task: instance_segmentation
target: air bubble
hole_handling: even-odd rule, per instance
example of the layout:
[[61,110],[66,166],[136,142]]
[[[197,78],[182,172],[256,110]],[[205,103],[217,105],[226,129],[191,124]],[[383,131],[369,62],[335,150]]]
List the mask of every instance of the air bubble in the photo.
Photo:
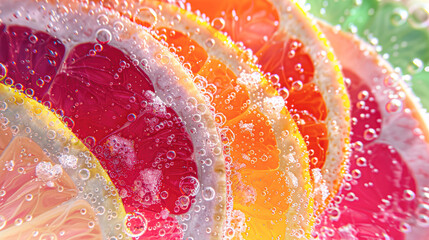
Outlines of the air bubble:
[[147,220],[142,213],[138,212],[132,212],[134,213],[129,213],[125,216],[124,220],[125,232],[128,236],[133,237],[139,237],[143,235],[146,232],[148,224]]
[[109,19],[107,15],[103,14],[99,15],[97,19],[97,23],[100,25],[107,25],[109,23]]
[[411,231],[411,227],[408,223],[402,222],[400,225],[399,230],[404,233],[410,232]]
[[56,132],[53,130],[49,130],[47,133],[47,138],[51,140],[55,139],[56,136]]
[[173,150],[171,150],[166,153],[167,159],[171,160],[175,159],[176,155],[176,152]]
[[91,221],[89,222],[88,223],[88,227],[91,229],[95,227],[95,222]]
[[8,106],[6,102],[2,101],[0,103],[0,111],[5,112],[3,111],[7,110]]
[[412,190],[406,189],[408,190],[404,190],[403,195],[404,200],[409,201],[411,201],[415,199],[415,194]]
[[421,214],[419,216],[418,214],[417,220],[417,224],[422,227],[429,227],[429,217],[427,215]]
[[154,27],[154,26],[157,22],[157,15],[155,11],[151,8],[145,7],[138,9],[133,18],[133,21],[141,24],[149,29]]
[[356,104],[356,108],[359,109],[364,109],[366,105],[365,102],[366,101],[358,101]]
[[353,169],[351,173],[352,177],[355,179],[359,179],[361,176],[361,171],[357,169]]
[[181,195],[177,201],[178,206],[183,210],[185,210],[189,207],[190,201],[189,197],[187,196],[182,195],[182,197]]
[[340,218],[341,214],[341,212],[338,208],[334,207],[334,208],[329,209],[329,217],[332,221],[336,221]]
[[33,35],[30,35],[28,39],[29,39],[30,43],[34,44],[38,42],[38,37],[32,34]]
[[132,113],[127,116],[127,120],[130,122],[134,122],[136,119],[137,118],[135,114]]
[[94,46],[94,50],[97,52],[101,52],[103,50],[103,46],[100,44],[95,44]]
[[13,171],[14,169],[15,164],[14,160],[9,160],[11,161],[7,161],[5,164],[5,168],[9,171]]
[[18,226],[22,225],[23,221],[21,218],[17,218],[16,220],[15,218],[15,226]]
[[5,217],[2,215],[0,215],[0,230],[2,230],[6,225],[7,221],[6,217]]
[[207,39],[205,42],[206,47],[211,48],[215,45],[215,40],[213,39]]
[[360,167],[364,167],[367,166],[367,162],[366,158],[362,157],[360,157],[356,159],[356,165]]
[[399,26],[403,24],[407,21],[408,16],[408,12],[404,9],[400,8],[395,8],[397,9],[394,9],[390,18],[391,23],[395,26]]
[[0,81],[4,80],[6,78],[7,74],[7,69],[5,64],[4,66],[4,64],[0,62]]
[[280,96],[284,98],[282,99],[286,99],[285,100],[289,97],[289,90],[286,88],[280,88],[278,91]]
[[91,174],[88,169],[84,168],[83,168],[79,170],[79,178],[85,181],[86,180],[88,180]]
[[402,110],[402,108],[403,104],[401,100],[397,99],[391,99],[386,105],[386,111],[390,113],[398,112],[398,111]]
[[424,28],[429,27],[429,4],[427,3],[415,3],[417,4],[411,6],[409,9],[409,15],[408,20],[411,25],[416,28]]
[[31,201],[33,199],[33,195],[32,194],[28,194],[25,196],[25,200],[27,201]]
[[199,183],[198,179],[192,176],[187,176],[180,181],[179,186],[181,193],[187,196],[196,196],[199,191],[200,187],[200,183]]
[[214,199],[215,195],[215,190],[211,187],[207,187],[202,190],[202,196],[204,200],[209,201]]
[[31,88],[26,88],[28,89],[24,89],[26,90],[24,91],[26,95],[30,97],[31,99],[34,95],[34,90]]
[[211,26],[216,29],[220,31],[224,29],[225,25],[225,20],[222,18],[214,18],[211,23]]
[[124,29],[124,24],[120,21],[116,21],[113,25],[113,27],[114,31],[118,32],[122,32]]
[[95,147],[96,143],[96,141],[95,137],[91,136],[89,136],[85,138],[84,141],[85,145],[90,148],[91,148]]
[[423,61],[417,58],[414,58],[412,62],[407,66],[407,69],[410,73],[415,74],[419,73],[423,70],[424,66]]
[[365,90],[363,90],[359,92],[358,95],[358,99],[361,100],[367,100],[369,96],[369,92]]
[[102,28],[96,32],[96,40],[101,44],[105,44],[109,43],[112,39],[112,35],[110,31],[108,29]]
[[95,209],[95,213],[98,215],[103,215],[105,213],[105,209],[104,206],[99,206]]
[[303,87],[303,85],[302,81],[294,81],[292,84],[292,89],[296,91],[300,91]]
[[364,139],[368,141],[374,140],[377,136],[376,131],[372,128],[368,128],[370,129],[366,129],[364,132]]
[[169,194],[168,193],[167,191],[162,191],[160,194],[161,199],[167,199]]

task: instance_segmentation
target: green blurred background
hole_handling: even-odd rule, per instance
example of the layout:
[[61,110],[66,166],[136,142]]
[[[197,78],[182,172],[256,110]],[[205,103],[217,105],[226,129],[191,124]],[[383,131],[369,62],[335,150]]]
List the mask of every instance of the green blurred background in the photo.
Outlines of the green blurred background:
[[332,24],[340,26],[343,30],[355,33],[370,43],[376,46],[380,54],[392,64],[397,69],[401,71],[406,81],[411,87],[425,108],[429,110],[429,1],[415,0],[400,1],[388,0],[304,0],[302,4],[305,9],[315,16]]

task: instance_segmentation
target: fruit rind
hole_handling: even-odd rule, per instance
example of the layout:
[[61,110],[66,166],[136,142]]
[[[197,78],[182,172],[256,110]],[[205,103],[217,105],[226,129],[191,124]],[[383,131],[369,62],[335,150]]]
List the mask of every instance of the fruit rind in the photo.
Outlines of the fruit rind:
[[[64,124],[54,113],[41,104],[25,95],[24,93],[11,88],[0,83],[0,101],[2,105],[7,107],[1,111],[2,127],[18,129],[14,137],[22,136],[30,138],[42,148],[51,159],[58,164],[61,164],[58,157],[64,154],[75,156],[78,164],[74,167],[67,167],[63,166],[63,170],[71,177],[76,185],[80,190],[77,197],[84,199],[84,194],[92,193],[95,198],[101,200],[94,203],[89,201],[93,209],[100,205],[105,206],[105,212],[111,211],[116,213],[116,217],[109,220],[108,214],[98,215],[98,220],[102,230],[104,237],[110,237],[122,235],[126,239],[128,238],[124,233],[122,219],[125,215],[125,211],[122,204],[122,201],[108,175],[103,169],[96,158],[86,147]],[[91,177],[87,180],[83,180],[78,177],[80,169],[88,169]],[[56,133],[54,139],[50,139],[47,134],[48,130]],[[6,236],[8,232],[13,233],[13,229],[1,232],[1,236]],[[117,229],[110,227],[117,225],[121,227]],[[28,132],[24,129],[30,129]]]
[[[305,51],[309,54],[314,64],[315,71],[313,80],[321,93],[328,109],[326,121],[324,121],[327,126],[328,130],[329,145],[325,163],[321,171],[322,177],[329,192],[329,196],[323,199],[316,200],[317,209],[315,213],[321,213],[325,207],[338,191],[341,185],[343,176],[347,169],[347,164],[350,153],[350,132],[351,128],[350,107],[350,101],[344,84],[344,80],[337,61],[327,40],[317,26],[313,19],[305,13],[299,2],[294,0],[288,1],[270,0],[281,14],[280,19],[279,29],[272,38],[287,36],[302,42],[305,47]],[[315,192],[319,188],[315,186]]]

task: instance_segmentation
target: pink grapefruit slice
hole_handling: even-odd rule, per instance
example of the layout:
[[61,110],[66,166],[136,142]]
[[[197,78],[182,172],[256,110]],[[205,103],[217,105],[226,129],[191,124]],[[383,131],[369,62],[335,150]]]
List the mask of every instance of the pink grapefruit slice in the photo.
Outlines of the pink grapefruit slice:
[[352,150],[350,170],[340,195],[336,196],[332,205],[321,218],[321,224],[318,228],[316,236],[322,239],[376,239],[380,238],[395,239],[423,239],[428,227],[427,202],[427,195],[429,160],[429,134],[424,114],[415,100],[414,96],[400,75],[383,59],[379,56],[373,47],[354,36],[321,22],[322,30],[333,47],[336,55],[341,63],[343,73],[348,80],[347,86],[352,103]]
[[126,223],[126,213],[121,200],[112,182],[95,157],[73,134],[49,109],[22,93],[0,83],[1,126],[0,133],[1,142],[0,171],[0,239],[29,239],[33,238],[48,239],[94,239],[117,238],[128,239]]

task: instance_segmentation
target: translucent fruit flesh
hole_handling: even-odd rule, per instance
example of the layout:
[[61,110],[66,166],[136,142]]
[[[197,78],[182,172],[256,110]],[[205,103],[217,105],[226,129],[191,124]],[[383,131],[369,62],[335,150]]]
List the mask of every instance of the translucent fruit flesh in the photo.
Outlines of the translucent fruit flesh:
[[[349,108],[349,103],[338,67],[330,64],[326,65],[326,61],[335,62],[331,55],[323,44],[311,45],[306,46],[303,42],[313,42],[320,37],[301,11],[293,1],[267,1],[263,0],[241,1],[217,1],[213,6],[204,4],[201,0],[188,0],[183,6],[187,7],[189,3],[190,8],[213,21],[217,19],[224,19],[225,25],[220,31],[225,31],[234,41],[242,42],[244,46],[250,48],[257,57],[257,62],[263,71],[271,74],[270,79],[285,101],[286,105],[296,122],[301,133],[304,137],[309,153],[311,172],[321,172],[325,186],[316,187],[320,189],[327,187],[328,192],[317,197],[317,202],[321,210],[327,203],[326,198],[332,198],[339,187],[344,169],[349,141],[348,136],[349,132],[344,130],[349,124],[349,117],[347,112]],[[333,122],[339,123],[342,127],[341,134],[332,129]],[[332,97],[337,90],[342,98]],[[330,59],[322,62],[323,56]],[[322,73],[321,68],[330,69]],[[291,23],[290,18],[298,18]],[[298,21],[300,26],[292,26]],[[259,29],[259,33],[255,34]]]
[[[66,117],[66,122],[78,136],[91,148],[107,171],[118,189],[128,212],[138,211],[159,213],[162,211],[174,214],[180,214],[187,211],[194,196],[189,194],[187,203],[179,207],[177,203],[180,197],[184,196],[179,187],[180,180],[187,177],[197,178],[197,171],[193,155],[193,145],[180,119],[175,112],[155,96],[152,84],[147,75],[132,64],[130,58],[114,47],[97,43],[84,43],[74,47],[65,57],[65,46],[58,40],[45,33],[34,31],[27,27],[2,25],[2,39],[5,43],[0,57],[9,70],[8,77],[2,82],[6,83],[12,79],[17,88],[23,88],[27,92],[33,92],[33,96]],[[174,222],[173,217],[168,217],[165,222]],[[31,43],[31,36],[35,36],[37,41]],[[157,223],[149,222],[150,228]],[[167,226],[167,232],[173,228]],[[167,196],[160,194],[167,192]]]
[[[396,239],[404,239],[408,236],[413,237],[413,228],[418,229],[419,225],[425,226],[424,216],[419,214],[424,203],[421,194],[426,194],[421,190],[427,184],[425,174],[421,169],[427,169],[429,148],[427,142],[428,132],[417,105],[412,100],[412,96],[400,77],[372,48],[364,44],[361,40],[325,24],[321,24],[325,34],[333,44],[334,50],[342,64],[345,77],[349,78],[348,90],[352,104],[352,116],[353,120],[351,140],[353,145],[353,149],[350,161],[350,175],[347,179],[340,195],[335,198],[334,207],[330,208],[322,217],[322,224],[317,227],[322,240],[331,231],[333,235],[329,234],[329,239],[338,239],[355,237],[360,238],[375,238],[386,237]],[[355,68],[356,64],[363,68]]]
[[[193,15],[185,12],[177,16],[175,25],[168,20],[175,6],[163,5],[157,10],[154,4],[144,3],[143,6],[147,6],[154,7],[154,11],[161,20],[157,21],[152,27],[158,38],[168,43],[171,51],[179,55],[183,62],[195,75],[194,82],[210,103],[222,135],[225,153],[228,154],[231,166],[226,168],[231,177],[231,188],[233,200],[232,215],[236,214],[244,216],[249,216],[247,220],[238,220],[233,216],[231,222],[238,221],[230,233],[226,232],[229,237],[239,238],[243,236],[257,238],[265,234],[269,234],[273,236],[286,236],[285,234],[305,235],[305,230],[299,233],[294,233],[295,229],[286,229],[288,224],[278,219],[284,219],[293,201],[291,196],[293,183],[287,169],[281,162],[283,157],[279,153],[284,151],[278,149],[276,134],[281,135],[273,129],[268,118],[259,109],[259,104],[254,104],[251,99],[251,91],[243,82],[242,75],[238,76],[242,70],[237,70],[232,66],[241,66],[243,70],[249,67],[241,56],[237,47],[226,41],[222,42],[223,36],[219,36],[213,29],[195,34],[182,32],[182,29],[192,29],[200,24],[204,27],[208,27]],[[279,180],[268,186],[263,187],[255,182],[262,183],[264,179],[269,179],[273,176],[278,176]],[[261,79],[256,83],[261,90],[276,92],[270,87],[264,86],[268,89],[262,89],[263,84]],[[223,52],[211,50],[213,45],[230,53],[229,58]],[[140,24],[145,19],[129,16]],[[130,9],[139,9],[142,5],[135,3]],[[308,157],[299,155],[296,160],[300,162]],[[284,112],[282,117],[286,120],[291,117]],[[298,222],[308,225],[312,225],[304,220]],[[109,7],[114,8],[115,4],[106,3]],[[232,61],[244,61],[241,65]],[[289,123],[292,130],[296,125]],[[132,11],[126,7],[123,12]],[[299,211],[307,211],[304,206]],[[283,138],[293,139],[291,135]],[[272,201],[274,205],[265,203]],[[296,143],[301,138],[296,137]],[[278,206],[273,202],[279,202]]]
[[[2,126],[0,132],[1,144],[0,167],[0,236],[4,239],[54,238],[83,239],[102,239],[108,237],[119,237],[128,238],[124,233],[121,219],[125,214],[122,204],[112,183],[93,155],[86,149],[83,143],[77,140],[74,136],[53,113],[40,104],[17,91],[2,84],[0,88],[1,95],[0,100],[2,107],[1,112]],[[108,227],[109,223],[115,228]]]

